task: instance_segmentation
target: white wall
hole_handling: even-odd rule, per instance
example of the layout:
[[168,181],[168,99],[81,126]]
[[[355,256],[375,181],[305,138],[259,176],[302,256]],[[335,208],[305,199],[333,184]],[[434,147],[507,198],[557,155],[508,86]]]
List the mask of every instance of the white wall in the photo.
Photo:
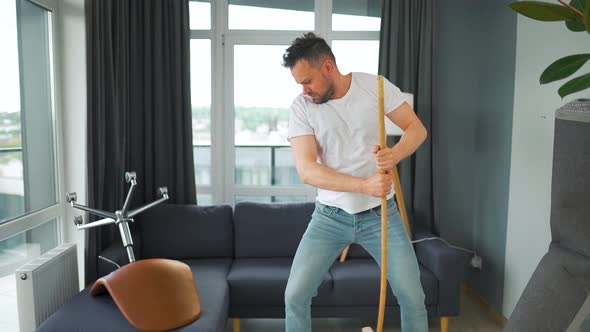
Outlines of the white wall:
[[[65,190],[69,192],[74,191],[78,193],[78,202],[85,204],[87,200],[86,194],[87,190],[86,145],[86,56],[84,0],[61,0],[59,4],[59,37],[60,43],[58,52],[60,59],[61,80],[59,85],[61,98],[62,113],[64,136]],[[64,242],[77,243],[80,287],[84,284],[84,232],[77,230],[72,221],[74,215],[81,215],[80,211],[74,211],[69,205],[66,209],[66,216],[64,221],[65,233]]]
[[[503,316],[509,317],[542,256],[546,253],[551,239],[549,220],[554,128],[554,111],[568,101],[578,98],[590,96],[589,90],[566,97],[563,101],[557,94],[557,90],[566,80],[540,86],[538,77],[549,64],[561,57],[579,53],[587,53],[590,42],[590,35],[584,32],[573,33],[566,29],[563,23],[542,23],[518,15],[517,30],[514,107],[509,198],[503,307]],[[579,73],[586,73],[590,71],[590,65],[586,64]]]

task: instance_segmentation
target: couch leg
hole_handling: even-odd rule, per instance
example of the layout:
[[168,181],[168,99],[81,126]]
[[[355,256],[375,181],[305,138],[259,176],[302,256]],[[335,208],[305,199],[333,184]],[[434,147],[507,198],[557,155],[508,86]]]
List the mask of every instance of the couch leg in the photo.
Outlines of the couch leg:
[[233,332],[240,332],[240,319],[238,318],[234,318],[232,319],[233,321]]
[[449,318],[447,317],[440,317],[441,328],[441,332],[448,332],[448,326]]

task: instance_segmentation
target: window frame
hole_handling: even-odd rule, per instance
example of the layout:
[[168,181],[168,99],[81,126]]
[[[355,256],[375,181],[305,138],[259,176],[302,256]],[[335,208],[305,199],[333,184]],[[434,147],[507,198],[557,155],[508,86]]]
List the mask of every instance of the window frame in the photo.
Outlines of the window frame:
[[[197,189],[197,193],[211,195],[213,204],[227,203],[234,205],[234,196],[306,196],[309,201],[314,201],[317,194],[317,189],[308,185],[298,186],[248,186],[234,184],[235,158],[234,132],[235,126],[234,93],[234,45],[283,45],[288,44],[294,39],[301,36],[304,30],[230,30],[228,23],[229,0],[211,0],[211,30],[191,30],[191,39],[211,39],[211,45],[211,146],[211,186],[200,185]],[[379,40],[380,31],[332,31],[332,0],[314,0],[314,32],[324,38],[331,45],[334,40]]]
[[[59,22],[60,15],[58,1],[54,0],[16,0],[19,1],[28,1],[45,9],[51,14],[50,19],[51,26],[48,30],[50,40],[49,59],[50,67],[51,99],[52,103],[51,108],[52,129],[54,146],[54,169],[56,202],[50,206],[26,212],[24,214],[5,221],[0,224],[0,241],[4,240],[39,226],[55,219],[57,224],[57,245],[62,244],[65,237],[65,229],[63,221],[65,215],[66,209],[64,186],[64,165],[63,122],[60,91],[61,85],[60,77],[61,77],[60,59]],[[17,17],[17,23],[20,18]]]

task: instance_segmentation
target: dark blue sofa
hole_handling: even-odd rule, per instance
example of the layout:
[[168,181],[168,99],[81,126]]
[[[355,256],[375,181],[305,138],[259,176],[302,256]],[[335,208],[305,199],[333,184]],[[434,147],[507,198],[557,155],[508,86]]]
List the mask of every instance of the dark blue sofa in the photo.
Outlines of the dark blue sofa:
[[[284,293],[293,257],[300,239],[306,228],[314,208],[314,203],[269,204],[251,203],[238,203],[233,212],[230,206],[203,207],[184,205],[161,205],[143,214],[135,223],[135,248],[137,258],[165,258],[176,259],[189,265],[192,269],[202,308],[200,319],[176,331],[216,332],[225,331],[229,317],[234,319],[234,329],[239,329],[239,318],[284,318]],[[379,267],[362,248],[353,245],[345,263],[335,262],[325,277],[312,304],[312,317],[352,317],[366,319],[376,319],[379,299]],[[465,257],[438,241],[424,241],[415,245],[421,273],[421,281],[425,291],[428,314],[432,318],[459,315],[460,284]],[[88,294],[89,286],[43,323],[38,331],[134,331],[133,327],[127,322],[108,295],[93,297]],[[100,255],[125,265],[127,258],[119,243],[110,247]],[[386,318],[395,319],[399,316],[399,307],[390,289],[387,296]],[[113,270],[113,264],[101,260],[98,272],[105,276]],[[434,235],[417,231],[414,238],[430,237]]]

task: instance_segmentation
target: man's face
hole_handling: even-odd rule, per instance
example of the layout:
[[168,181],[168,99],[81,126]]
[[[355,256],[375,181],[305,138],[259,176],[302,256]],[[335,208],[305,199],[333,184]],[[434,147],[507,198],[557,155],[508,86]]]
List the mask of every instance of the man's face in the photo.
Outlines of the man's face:
[[302,86],[304,95],[306,95],[310,97],[314,103],[319,104],[324,103],[331,99],[334,92],[334,84],[328,74],[328,68],[327,60],[323,60],[321,67],[316,67],[307,61],[305,60],[300,60],[291,68],[291,72],[296,82]]

